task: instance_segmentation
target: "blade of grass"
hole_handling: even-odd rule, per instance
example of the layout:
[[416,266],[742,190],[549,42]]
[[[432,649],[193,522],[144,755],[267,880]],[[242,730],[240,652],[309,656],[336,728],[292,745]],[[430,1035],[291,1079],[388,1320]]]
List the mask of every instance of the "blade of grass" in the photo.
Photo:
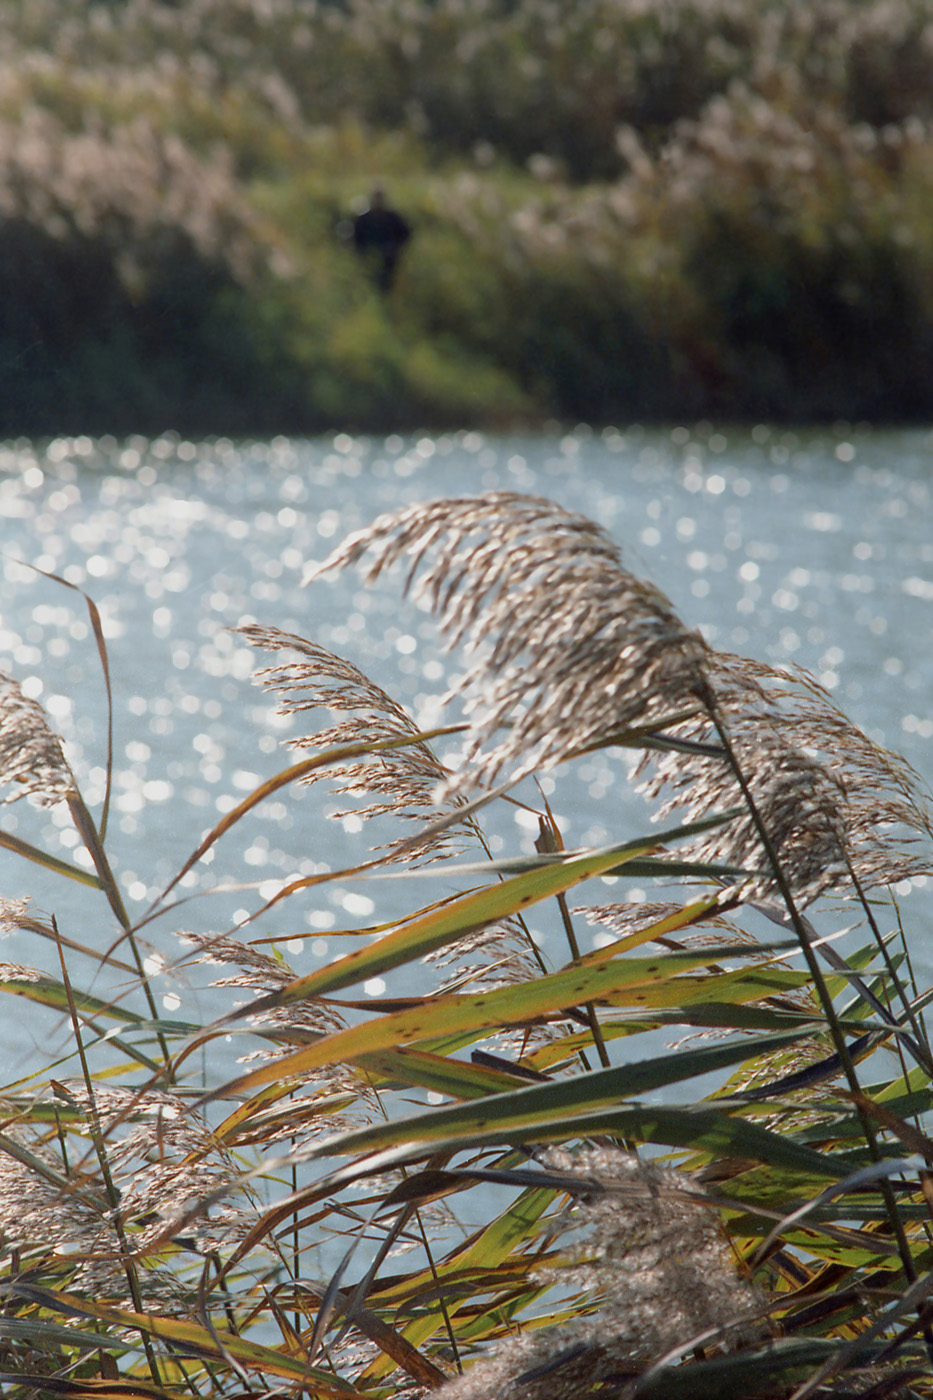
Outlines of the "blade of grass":
[[406,1041],[421,1042],[442,1034],[484,1030],[529,1023],[587,1001],[643,1006],[682,1004],[705,999],[713,985],[721,997],[730,992],[738,1000],[756,1000],[765,995],[806,985],[805,974],[764,967],[732,973],[675,977],[675,973],[702,966],[723,949],[706,949],[651,959],[626,959],[607,967],[573,968],[529,982],[510,985],[492,992],[427,999],[413,1010],[379,1017],[328,1036],[269,1065],[265,1065],[205,1095],[203,1101],[249,1091],[286,1076],[307,1074],[329,1063],[354,1061],[364,1054],[396,1048]]
[[[261,1000],[237,1016],[340,990],[428,954],[455,938],[522,911],[536,903],[563,892],[587,880],[628,865],[656,843],[654,839],[622,843],[558,861],[547,861],[526,873],[460,897],[418,915],[369,947],[354,951],[311,974],[298,979],[272,997]],[[676,828],[676,835],[692,835],[693,826]]]
[[73,864],[40,849],[6,832],[0,831],[0,848],[5,848],[17,855],[38,864],[56,873],[94,888],[102,889],[103,885],[98,875],[93,872]]
[[[314,1185],[312,1197],[326,1196],[349,1183],[421,1159],[440,1150],[451,1153],[500,1144],[557,1142],[610,1134],[635,1142],[687,1149],[712,1161],[724,1157],[759,1162],[798,1174],[800,1180],[811,1184],[827,1177],[838,1181],[859,1164],[846,1154],[815,1151],[759,1124],[704,1104],[630,1105],[548,1115],[522,1125],[499,1116],[489,1127],[477,1121],[461,1132],[432,1132],[431,1113],[396,1121],[394,1143],[333,1172]],[[309,1160],[349,1154],[358,1140],[352,1131],[303,1150]]]
[[144,1022],[143,1017],[116,1004],[65,986],[61,981],[45,976],[33,976],[29,972],[7,965],[0,964],[0,991],[20,996],[65,1013],[73,1006],[83,1019],[97,1016],[109,1017],[131,1025],[138,1025]]
[[267,1373],[295,1383],[313,1385],[321,1395],[339,1400],[367,1400],[356,1389],[333,1374],[308,1364],[303,1356],[291,1356],[281,1350],[250,1341],[226,1331],[213,1335],[213,1330],[186,1320],[108,1306],[87,1298],[46,1289],[19,1278],[8,1285],[11,1296],[23,1298],[37,1305],[77,1318],[83,1317],[120,1329],[132,1329],[149,1339],[164,1342],[186,1354],[204,1359],[221,1361],[225,1350],[241,1365],[260,1374]]
[[443,1141],[448,1133],[461,1137],[474,1130],[486,1132],[501,1124],[504,1133],[542,1123],[573,1108],[583,1113],[616,1105],[658,1089],[721,1070],[793,1044],[810,1033],[805,1029],[751,1038],[701,1048],[679,1049],[672,1053],[639,1062],[597,1070],[566,1080],[551,1081],[520,1088],[512,1087],[490,1096],[460,1104],[435,1108],[401,1123],[394,1119],[340,1136],[341,1149],[351,1152],[379,1149],[399,1140],[400,1136],[415,1135],[419,1141]]

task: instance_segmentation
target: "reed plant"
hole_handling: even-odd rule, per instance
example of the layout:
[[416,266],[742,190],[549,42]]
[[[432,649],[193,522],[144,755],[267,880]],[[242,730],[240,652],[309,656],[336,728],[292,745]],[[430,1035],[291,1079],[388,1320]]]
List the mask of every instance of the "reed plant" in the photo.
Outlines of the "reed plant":
[[[241,633],[261,659],[256,681],[297,727],[289,763],[226,811],[140,919],[126,911],[108,849],[109,792],[93,812],[45,711],[8,675],[0,687],[0,770],[5,798],[67,808],[90,865],[0,831],[5,850],[95,889],[115,936],[74,938],[22,899],[0,904],[3,925],[34,937],[36,966],[1,965],[0,987],[71,1025],[70,1049],[53,1066],[18,1064],[0,1097],[0,1383],[10,1397],[427,1397],[449,1400],[659,1400],[663,1397],[920,1396],[933,1394],[931,1054],[911,947],[891,888],[930,871],[930,804],[918,774],[855,727],[808,674],[714,651],[678,617],[660,589],[633,574],[601,527],[542,498],[499,493],[419,504],[375,520],[308,572],[316,589],[332,571],[361,566],[371,587],[400,571],[462,664],[429,731],[362,669],[305,637],[254,622]],[[355,813],[363,847],[351,868],[293,874],[236,926],[194,935],[184,928],[187,878],[263,800],[297,786],[334,793]],[[348,950],[312,970],[286,961],[264,931],[270,907],[296,920],[319,886],[381,876],[410,886],[410,913],[343,930]],[[622,830],[603,799],[604,844],[568,848],[546,792],[596,750],[617,757],[657,810],[650,826]],[[142,953],[142,936],[164,962],[213,966],[232,1007],[210,1024],[167,1019],[152,991],[159,959]],[[495,850],[488,821],[507,803],[538,833],[532,853]],[[96,994],[72,974],[78,955],[95,958],[112,994]],[[566,945],[562,960],[545,957],[539,934],[550,922]],[[234,1038],[246,1048],[234,1075],[212,1051]],[[86,600],[106,679],[107,653],[93,600]],[[658,887],[651,903],[628,899],[633,883]]]

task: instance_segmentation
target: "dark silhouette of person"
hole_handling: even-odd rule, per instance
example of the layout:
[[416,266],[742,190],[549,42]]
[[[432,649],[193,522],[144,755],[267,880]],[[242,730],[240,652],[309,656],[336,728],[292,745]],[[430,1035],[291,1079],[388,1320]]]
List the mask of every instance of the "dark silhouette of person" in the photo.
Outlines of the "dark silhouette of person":
[[386,203],[384,191],[379,187],[372,191],[368,208],[356,216],[352,222],[352,240],[357,252],[372,266],[377,285],[382,292],[388,292],[394,281],[397,264],[402,250],[411,236],[411,227],[401,214]]

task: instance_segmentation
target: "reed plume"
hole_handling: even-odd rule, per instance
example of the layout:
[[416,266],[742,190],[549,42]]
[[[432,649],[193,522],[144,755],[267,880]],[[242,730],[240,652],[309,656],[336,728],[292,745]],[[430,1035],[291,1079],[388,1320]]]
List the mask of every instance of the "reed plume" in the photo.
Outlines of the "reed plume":
[[[438,795],[451,776],[427,742],[418,738],[419,729],[405,709],[355,665],[311,641],[273,627],[253,625],[237,629],[254,647],[295,653],[294,659],[258,671],[253,679],[277,699],[280,713],[291,716],[308,714],[322,708],[344,717],[337,724],[285,741],[292,750],[305,751],[398,741],[402,744],[337,761],[324,769],[313,771],[300,780],[306,786],[326,779],[335,792],[379,799],[353,811],[363,819],[389,815],[430,826],[435,819],[451,814],[453,803],[438,802]],[[420,840],[400,838],[386,846],[387,858],[419,859],[454,854],[458,848],[451,827]],[[464,816],[475,837],[478,828]]]
[[[403,740],[402,744],[339,760],[300,779],[307,786],[326,779],[333,791],[376,800],[352,811],[364,820],[390,815],[422,826],[424,834],[404,835],[381,846],[385,861],[404,860],[411,863],[449,858],[472,846],[488,854],[483,831],[452,784],[452,772],[441,762],[404,707],[355,665],[305,638],[272,627],[253,624],[237,630],[256,648],[294,653],[294,659],[258,671],[253,679],[276,698],[281,714],[301,717],[323,708],[341,716],[338,724],[287,740],[289,748],[304,752]],[[438,988],[441,993],[480,983],[488,987],[531,975],[536,966],[526,930],[515,920],[504,919],[427,956],[430,963],[455,967]]]
[[[929,1376],[928,1184],[910,1157],[929,1166],[930,1053],[906,946],[895,953],[863,900],[876,942],[848,966],[835,946],[818,948],[838,982],[822,976],[814,926],[797,905],[921,873],[933,822],[917,774],[853,727],[811,678],[714,651],[679,621],[663,594],[632,576],[599,526],[542,499],[500,493],[404,509],[352,537],[311,575],[368,558],[371,578],[405,558],[408,583],[433,609],[449,644],[466,648],[465,715],[465,744],[456,766],[441,762],[407,711],[358,667],[294,633],[253,625],[240,634],[275,660],[257,679],[308,731],[287,742],[307,759],[260,786],[213,829],[174,882],[272,788],[325,775],[366,820],[398,817],[415,833],[361,864],[368,874],[391,862],[431,864],[459,848],[490,855],[479,818],[487,801],[529,799],[505,787],[602,747],[643,751],[634,779],[673,821],[652,838],[614,832],[611,844],[564,852],[558,819],[546,805],[535,853],[437,867],[444,880],[469,882],[400,920],[376,919],[347,952],[304,972],[230,934],[184,934],[194,962],[222,969],[217,986],[246,1004],[204,1031],[72,989],[26,965],[0,964],[0,989],[73,1015],[83,1078],[7,1089],[0,1138],[0,1226],[5,1310],[34,1390],[46,1364],[40,1349],[66,1313],[71,1334],[56,1342],[57,1380],[77,1397],[140,1378],[135,1356],[123,1362],[123,1332],[90,1301],[130,1306],[156,1394],[270,1391],[473,1400],[636,1400],[637,1395],[786,1395],[808,1373],[799,1395],[890,1394],[904,1377]],[[8,680],[0,695],[0,781],[42,803],[66,799],[94,860],[93,886],[122,911],[106,852],[42,712]],[[685,902],[589,904],[578,911],[620,942],[582,955],[567,896],[602,876],[705,885]],[[259,1042],[227,1085],[183,1083],[201,1046],[240,1029]],[[739,924],[748,905],[796,931],[806,967],[776,957]],[[571,963],[552,973],[523,921],[536,905],[561,919]],[[0,900],[0,932],[56,935],[22,900]],[[314,1280],[322,1229],[353,1241],[329,1283]],[[0,843],[73,879],[86,873],[0,832]],[[881,1046],[899,1051],[894,1067],[861,1082],[854,1071]],[[455,996],[420,991],[432,961]],[[489,1216],[486,1185],[518,1193]],[[213,1127],[197,1108],[233,1101]],[[109,985],[121,965],[110,951],[99,957]],[[676,1051],[658,1049],[659,1027],[670,1027]],[[369,979],[399,978],[387,996]],[[31,742],[36,770],[20,771]]]
[[683,913],[683,906],[673,901],[634,903],[609,903],[575,908],[574,912],[583,915],[589,924],[605,928],[619,939],[677,919],[677,931],[662,932],[650,941],[664,947],[675,949],[701,946],[705,941],[720,946],[733,940],[737,946],[747,946],[755,941],[747,933],[720,913],[709,909],[685,923],[679,918]]
[[[864,889],[929,872],[930,806],[917,775],[904,760],[868,737],[844,715],[814,678],[798,668],[782,668],[711,650],[706,661],[710,696],[727,727],[734,750],[797,899],[804,905],[826,890],[851,890],[853,874]],[[664,798],[658,820],[676,815],[694,819],[742,802],[735,776],[719,756],[709,756],[718,738],[708,711],[690,716],[669,729],[669,735],[693,745],[692,751],[647,752],[641,761],[642,789],[650,798]],[[708,835],[690,849],[694,859],[761,870],[745,887],[745,897],[758,898],[771,892],[771,873],[763,869],[760,840],[748,813]],[[910,851],[910,843],[925,837],[923,855]]]
[[[545,769],[589,747],[656,737],[674,746],[643,761],[646,794],[667,799],[661,813],[696,818],[743,806],[741,793],[718,740],[713,713],[721,717],[792,889],[804,903],[845,880],[852,859],[869,880],[892,868],[893,846],[879,846],[879,824],[900,818],[929,833],[908,769],[857,732],[810,680],[779,684],[776,670],[714,651],[680,622],[664,595],[623,568],[618,550],[597,525],[546,500],[506,492],[408,507],[350,536],[308,578],[367,559],[370,583],[397,561],[407,561],[405,587],[429,602],[451,647],[462,643],[470,665],[460,686],[471,725],[460,767],[446,785],[457,792]],[[689,850],[696,862],[746,870],[750,896],[774,890],[753,816],[747,810]],[[871,807],[859,793],[869,775],[874,781]],[[894,877],[915,868],[899,854]]]
[[27,897],[18,899],[0,899],[0,936],[19,931],[34,933],[43,937],[54,937],[54,931],[51,925],[46,921],[38,918],[29,911],[31,902]]
[[53,806],[74,794],[74,781],[62,749],[61,741],[50,725],[43,707],[35,700],[23,694],[21,685],[7,674],[0,672],[0,785],[7,785],[12,789],[0,797],[0,803],[8,803],[25,796],[40,806]]
[[472,498],[440,500],[386,515],[350,537],[308,575],[308,580],[369,558],[365,577],[371,583],[396,560],[409,560],[405,586],[430,603],[451,648],[462,643],[471,664],[459,687],[471,725],[463,761],[451,784],[460,790],[493,785],[506,773],[511,780],[558,763],[572,753],[636,729],[655,728],[681,709],[696,708],[706,647],[699,635],[685,628],[662,593],[623,568],[618,549],[596,524],[541,498],[498,492]]
[[[204,1254],[229,1245],[244,1235],[256,1216],[236,1184],[237,1169],[201,1118],[170,1093],[97,1085],[92,1098],[83,1082],[58,1081],[55,1090],[61,1122],[71,1136],[70,1152],[65,1156],[35,1130],[15,1125],[0,1138],[0,1248],[8,1259],[12,1250],[40,1277],[76,1292],[130,1304],[125,1267],[128,1250],[140,1275],[145,1298],[171,1311],[187,1310],[185,1291],[173,1272],[163,1267],[158,1253],[179,1235],[184,1249]],[[92,1132],[99,1132],[105,1146],[110,1182],[116,1193],[116,1206],[91,1146]],[[210,1196],[221,1202],[209,1214],[201,1203]]]
[[[231,1137],[238,1148],[258,1141],[266,1145],[285,1140],[297,1142],[355,1127],[378,1103],[366,1077],[339,1062],[319,1068],[310,1079],[300,1076],[282,1080],[292,1090],[284,1105],[276,1102],[253,1114]],[[228,975],[212,980],[215,988],[239,990],[264,999],[288,987],[297,975],[289,964],[227,934],[205,934],[186,931],[178,935],[183,946],[193,947],[192,963],[230,968]],[[240,1063],[251,1064],[278,1059],[292,1049],[343,1029],[345,1022],[340,1013],[321,998],[306,998],[280,1006],[264,1006],[245,1018],[253,1031],[267,1044],[240,1057]],[[353,1105],[352,1116],[340,1110]]]
[[586,1300],[586,1313],[569,1321],[506,1340],[437,1393],[442,1400],[592,1400],[593,1395],[622,1395],[625,1382],[673,1349],[687,1350],[692,1344],[730,1348],[762,1331],[753,1324],[761,1304],[750,1284],[739,1274],[716,1212],[704,1203],[701,1189],[684,1173],[640,1161],[635,1155],[614,1147],[593,1147],[572,1153],[556,1149],[541,1155],[544,1166],[567,1176],[573,1203],[556,1221],[555,1229],[571,1237],[561,1248],[562,1259],[538,1276]]

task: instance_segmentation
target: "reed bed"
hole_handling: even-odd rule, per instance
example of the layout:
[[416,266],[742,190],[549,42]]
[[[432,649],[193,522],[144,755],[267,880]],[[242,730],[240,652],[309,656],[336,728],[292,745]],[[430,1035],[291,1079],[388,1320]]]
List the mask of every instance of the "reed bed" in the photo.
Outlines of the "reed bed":
[[[529,423],[665,421],[928,422],[931,414],[933,287],[933,20],[927,0],[560,0],[206,0],[29,0],[0,0],[0,429],[6,437],[178,431],[190,437]],[[415,228],[390,296],[380,294],[339,230],[378,183]]]
[[[120,994],[98,996],[71,975],[77,945],[23,899],[0,902],[0,925],[34,936],[37,966],[0,965],[0,986],[71,1025],[70,1052],[52,1067],[20,1065],[0,1096],[0,1384],[10,1397],[283,1397],[469,1400],[659,1400],[663,1397],[907,1397],[933,1394],[931,1054],[908,938],[890,887],[930,869],[930,802],[919,775],[855,728],[811,676],[716,652],[679,619],[660,589],[634,575],[601,527],[542,498],[500,493],[412,506],[358,531],[308,574],[315,589],[335,570],[362,567],[369,583],[417,593],[463,667],[445,696],[444,723],[427,732],[360,667],[270,623],[243,629],[259,658],[257,684],[301,725],[288,763],[219,820],[139,922],[126,913],[107,847],[107,806],[91,811],[47,716],[10,675],[0,685],[0,795],[68,809],[93,870],[0,831],[3,848],[97,890],[110,950],[96,954],[102,972],[119,973]],[[361,851],[352,868],[291,878],[239,928],[186,933],[179,884],[261,801],[296,784],[340,794],[361,819]],[[262,933],[270,903],[298,915],[316,887],[389,869],[412,886],[408,916],[370,925],[346,953],[311,971],[287,962]],[[543,789],[597,748],[629,755],[632,778],[661,812],[602,846],[568,849]],[[230,1013],[209,1024],[167,1019],[155,1004],[142,931],[167,960],[207,965],[231,997]],[[497,804],[521,802],[536,816],[535,853],[493,853],[483,827]],[[213,1070],[210,1046],[235,1034],[246,1047],[233,1078]],[[562,966],[545,959],[534,933],[551,916],[567,940]],[[423,904],[425,872],[443,876],[445,895]],[[658,886],[651,904],[625,898],[634,881]],[[108,657],[93,602],[87,602],[105,676]],[[361,996],[373,978],[393,983],[382,997]],[[584,953],[585,925],[605,934]]]

